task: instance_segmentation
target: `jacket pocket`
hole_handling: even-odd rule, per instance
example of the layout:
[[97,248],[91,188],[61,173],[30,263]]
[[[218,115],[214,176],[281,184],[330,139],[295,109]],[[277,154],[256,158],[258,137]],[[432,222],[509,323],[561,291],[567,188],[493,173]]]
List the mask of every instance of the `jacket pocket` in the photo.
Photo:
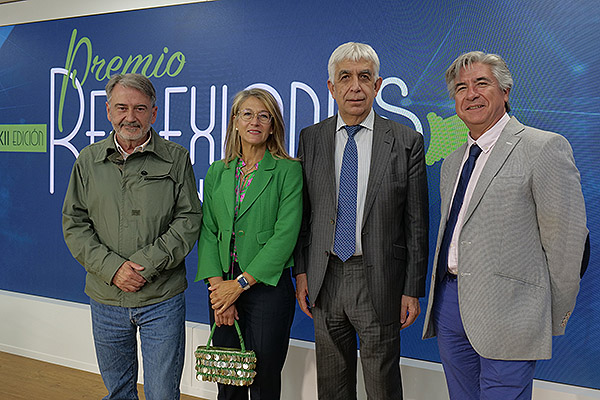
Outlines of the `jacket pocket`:
[[154,181],[168,179],[173,180],[171,181],[176,182],[176,179],[169,173],[164,173],[166,174],[154,175],[147,175],[142,177],[143,180],[148,182],[149,181]]
[[145,162],[140,171],[140,174],[143,180],[148,181],[155,180],[159,180],[168,178],[176,182],[176,177],[172,175],[172,163],[155,161],[147,160],[149,161]]
[[274,230],[271,229],[271,230],[262,231],[257,233],[257,239],[258,243],[263,245],[273,236]]
[[406,258],[406,247],[404,246],[393,244],[393,254],[394,258],[402,260],[405,260]]
[[522,277],[511,276],[511,275],[499,272],[495,272],[494,275],[499,277],[505,279],[523,284],[532,286],[543,289],[546,288],[542,285]]

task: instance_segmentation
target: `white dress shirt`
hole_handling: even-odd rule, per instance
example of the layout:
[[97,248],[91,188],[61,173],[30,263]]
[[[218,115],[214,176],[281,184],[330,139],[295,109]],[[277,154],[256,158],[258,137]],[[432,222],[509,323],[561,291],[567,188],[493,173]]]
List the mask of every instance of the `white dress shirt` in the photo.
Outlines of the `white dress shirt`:
[[[458,274],[458,241],[461,232],[465,214],[470,202],[475,187],[489,156],[503,129],[510,119],[507,113],[491,128],[480,136],[476,141],[471,138],[470,133],[468,136],[468,143],[455,183],[452,199],[457,188],[460,173],[469,155],[469,151],[472,145],[476,144],[481,148],[482,152],[477,159],[473,172],[467,186],[463,203],[459,213],[455,229],[450,244],[448,258],[448,269],[450,273]],[[449,206],[451,209],[452,201],[451,201]]]
[[118,142],[117,139],[117,135],[115,131],[114,140],[117,149],[122,156],[124,161],[125,160],[132,154],[139,152],[143,152],[147,146],[149,144],[152,137],[152,135],[150,132],[148,139],[142,144],[134,148],[134,149],[131,153],[127,153],[123,148]]
[[[357,146],[358,154],[357,208],[356,217],[356,245],[354,255],[362,255],[361,236],[364,209],[370,169],[373,137],[374,112],[372,108],[367,117],[359,124],[362,128],[358,131],[354,137]],[[335,140],[335,156],[336,190],[336,202],[339,194],[340,175],[344,149],[348,138],[348,135],[344,126],[347,125],[338,113]]]

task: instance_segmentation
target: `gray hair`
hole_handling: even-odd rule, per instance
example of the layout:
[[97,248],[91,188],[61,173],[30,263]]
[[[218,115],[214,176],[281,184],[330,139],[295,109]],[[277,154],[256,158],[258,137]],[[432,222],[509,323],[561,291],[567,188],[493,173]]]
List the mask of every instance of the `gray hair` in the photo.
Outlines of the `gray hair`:
[[[511,89],[513,85],[513,79],[506,63],[500,55],[478,51],[473,51],[465,53],[456,58],[446,71],[445,76],[448,91],[451,98],[455,97],[455,80],[462,68],[467,68],[476,63],[482,63],[490,66],[492,73],[498,82],[501,90],[506,91]],[[508,100],[505,104],[506,112],[511,110]]]
[[329,81],[334,82],[335,76],[335,69],[337,64],[345,60],[359,61],[361,59],[372,62],[374,66],[374,78],[375,80],[379,78],[379,72],[380,64],[378,55],[370,45],[362,43],[352,42],[347,42],[337,47],[331,55],[328,64]]
[[121,85],[121,86],[138,90],[150,98],[152,107],[154,107],[156,103],[156,92],[154,87],[150,80],[143,75],[134,73],[129,73],[125,74],[119,74],[112,76],[106,85],[105,88],[108,103],[110,103],[112,95],[112,91],[117,84]]

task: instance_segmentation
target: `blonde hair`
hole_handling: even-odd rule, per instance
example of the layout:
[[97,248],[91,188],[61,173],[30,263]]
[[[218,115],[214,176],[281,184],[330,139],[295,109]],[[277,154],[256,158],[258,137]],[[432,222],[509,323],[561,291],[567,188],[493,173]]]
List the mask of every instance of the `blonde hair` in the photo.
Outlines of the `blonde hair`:
[[285,148],[285,127],[282,114],[277,102],[271,93],[263,89],[255,88],[251,88],[237,93],[233,101],[228,125],[226,133],[225,146],[225,154],[224,159],[225,165],[236,158],[242,158],[242,148],[240,135],[235,126],[235,119],[240,110],[242,104],[250,97],[254,97],[262,102],[267,110],[272,116],[271,125],[272,133],[268,137],[266,143],[267,148],[273,157],[277,159],[295,159],[288,154]]

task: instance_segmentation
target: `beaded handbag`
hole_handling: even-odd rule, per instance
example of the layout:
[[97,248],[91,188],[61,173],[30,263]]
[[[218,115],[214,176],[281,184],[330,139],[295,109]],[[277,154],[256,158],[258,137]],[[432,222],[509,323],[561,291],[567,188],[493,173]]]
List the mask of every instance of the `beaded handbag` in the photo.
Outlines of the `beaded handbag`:
[[196,379],[200,376],[203,381],[215,382],[228,385],[241,386],[248,386],[252,384],[255,376],[256,360],[255,352],[251,350],[246,350],[245,345],[238,323],[234,320],[235,327],[240,341],[241,349],[211,347],[211,342],[217,324],[213,324],[208,341],[206,346],[198,346],[195,352],[196,362]]

